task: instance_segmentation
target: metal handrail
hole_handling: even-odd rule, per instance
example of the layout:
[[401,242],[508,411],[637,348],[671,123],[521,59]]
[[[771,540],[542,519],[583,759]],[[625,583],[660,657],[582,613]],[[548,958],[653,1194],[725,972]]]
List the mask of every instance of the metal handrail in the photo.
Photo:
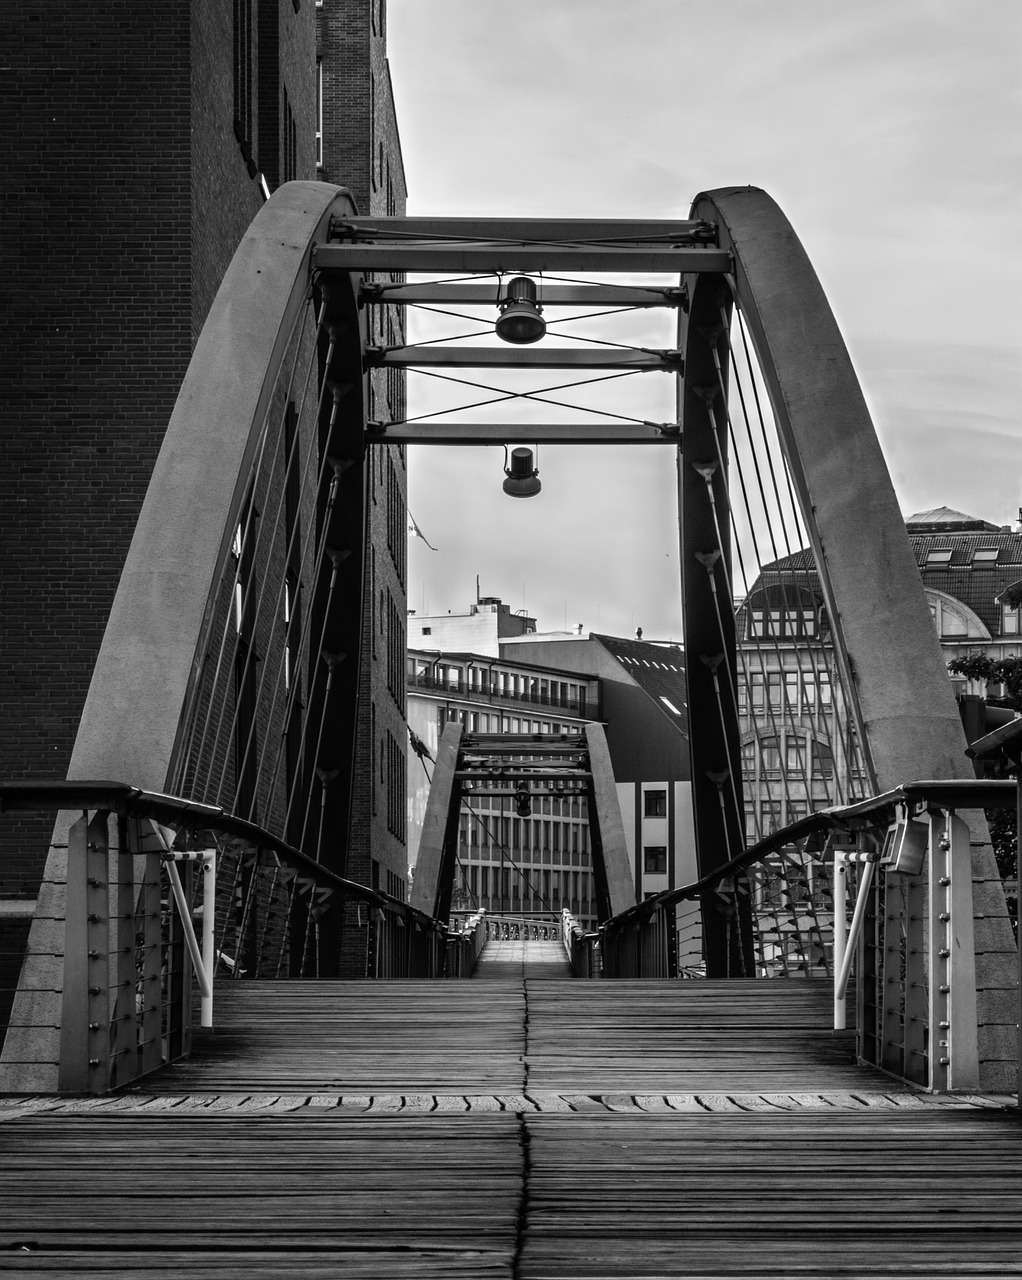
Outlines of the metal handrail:
[[[826,977],[834,983],[835,1029],[845,1029],[845,991],[855,967],[857,1045],[860,1059],[911,1083],[936,1091],[983,1088],[1006,1092],[1014,1088],[1017,1062],[1016,1018],[1006,1013],[1002,992],[1013,987],[1018,953],[981,811],[1016,807],[1019,785],[1011,778],[915,781],[854,803],[821,811],[774,833],[699,881],[660,894],[604,922],[599,934],[605,976],[642,978],[791,976]],[[709,939],[724,933],[724,946],[711,958]],[[960,815],[976,812],[972,828]],[[854,891],[851,923],[846,912]]]
[[193,1026],[212,1024],[213,978],[333,977],[339,971],[342,929],[360,928],[365,936],[366,976],[377,978],[441,977],[460,960],[446,925],[388,894],[337,875],[271,833],[220,808],[111,781],[0,782],[0,812],[55,810],[54,847],[68,853],[51,859],[33,919],[17,989],[9,993],[10,1016],[3,1031],[0,1090],[105,1092],[188,1053]]

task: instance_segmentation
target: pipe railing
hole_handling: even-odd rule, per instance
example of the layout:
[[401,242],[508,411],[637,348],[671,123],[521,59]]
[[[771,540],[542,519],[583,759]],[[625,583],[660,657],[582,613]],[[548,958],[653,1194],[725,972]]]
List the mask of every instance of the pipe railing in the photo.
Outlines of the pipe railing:
[[0,783],[0,811],[49,811],[55,814],[54,836],[23,956],[5,956],[6,988],[0,992],[0,1092],[105,1092],[189,1053],[193,1027],[214,1022],[215,983],[226,980],[333,977],[340,973],[342,937],[355,938],[366,976],[377,978],[443,978],[451,955],[447,928],[406,903],[336,875],[266,831],[219,808],[109,782]]

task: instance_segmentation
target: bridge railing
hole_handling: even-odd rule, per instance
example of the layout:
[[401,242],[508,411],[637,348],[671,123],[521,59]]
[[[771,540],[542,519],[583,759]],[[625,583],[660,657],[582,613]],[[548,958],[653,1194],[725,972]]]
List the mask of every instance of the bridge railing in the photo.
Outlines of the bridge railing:
[[486,914],[485,919],[487,939],[500,940],[550,940],[559,939],[561,935],[561,921],[549,917],[502,913],[500,914]]
[[2,971],[13,976],[0,994],[0,1092],[105,1092],[188,1053],[193,1026],[213,1024],[214,983],[228,980],[332,977],[340,971],[342,939],[356,937],[365,973],[376,978],[443,977],[450,956],[447,928],[403,902],[335,875],[258,827],[214,807],[107,782],[45,784],[0,782],[0,811],[52,811],[55,815],[53,844],[20,967],[11,956]]
[[598,933],[586,930],[566,907],[562,910],[561,925],[561,939],[575,978],[593,978],[601,975],[601,958]]
[[446,968],[446,976],[452,978],[470,978],[476,963],[488,938],[488,924],[485,909],[479,909],[476,913],[470,916],[451,930],[448,941],[448,952]]
[[816,813],[756,844],[731,863],[694,884],[658,895],[609,920],[599,930],[604,975],[612,978],[801,977],[829,980],[833,985],[836,1029],[844,1028],[847,985],[853,977],[858,1057],[904,1080],[932,1090],[979,1088],[1010,1091],[1017,1083],[1019,1003],[1018,946],[990,846],[983,811],[1016,805],[1017,786],[1013,781],[960,781],[915,782],[859,803]]

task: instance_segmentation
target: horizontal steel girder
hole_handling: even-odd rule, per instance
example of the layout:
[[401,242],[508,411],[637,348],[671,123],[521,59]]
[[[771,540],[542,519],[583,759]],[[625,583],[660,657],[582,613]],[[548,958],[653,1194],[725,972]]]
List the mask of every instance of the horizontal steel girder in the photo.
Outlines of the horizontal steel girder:
[[[684,306],[686,294],[681,288],[640,288],[612,285],[562,285],[539,281],[539,302],[545,306],[651,308]],[[377,282],[364,282],[360,294],[361,301],[396,304],[497,306],[498,285],[494,282],[465,281],[461,282],[427,282],[393,285]]]
[[382,271],[419,272],[462,271],[476,273],[557,271],[575,273],[602,272],[658,272],[667,274],[726,273],[732,268],[728,253],[712,247],[637,245],[614,247],[579,247],[570,245],[530,244],[454,245],[432,242],[367,244],[332,243],[317,246],[313,254],[313,267],[321,271],[370,272]]
[[571,423],[561,424],[447,423],[415,422],[408,424],[369,424],[366,440],[367,444],[500,445],[514,441],[526,441],[541,444],[592,444],[619,445],[623,444],[678,445],[681,439],[680,430],[675,424],[629,423]]
[[658,353],[629,348],[576,349],[513,346],[506,344],[501,347],[398,347],[390,348],[368,347],[364,350],[368,367],[426,368],[524,368],[547,369],[611,369],[680,372],[682,365],[680,353],[673,351]]
[[357,216],[333,219],[331,237],[369,239],[397,237],[401,239],[408,238],[532,242],[598,243],[610,240],[632,242],[654,240],[673,242],[684,240],[715,241],[716,235],[713,224],[702,220],[510,218],[479,218],[393,216]]

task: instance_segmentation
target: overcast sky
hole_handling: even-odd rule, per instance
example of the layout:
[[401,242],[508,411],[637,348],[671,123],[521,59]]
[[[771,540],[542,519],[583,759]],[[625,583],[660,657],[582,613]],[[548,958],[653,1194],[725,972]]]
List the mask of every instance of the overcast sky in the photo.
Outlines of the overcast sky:
[[[697,191],[730,185],[760,185],[778,201],[810,254],[849,345],[905,513],[945,504],[1003,524],[1016,520],[1022,496],[1020,388],[1020,69],[1022,2],[1005,0],[627,0],[389,0],[389,50],[409,191],[409,214],[685,217]],[[410,450],[410,509],[435,553],[416,538],[410,542],[409,608],[463,612],[480,589],[538,617],[541,631],[576,626],[628,636],[640,624],[648,638],[679,637],[674,464],[662,450],[558,450],[546,447],[540,457],[543,494],[523,502],[501,494],[503,452],[494,449]],[[411,411],[431,404],[410,376]]]

